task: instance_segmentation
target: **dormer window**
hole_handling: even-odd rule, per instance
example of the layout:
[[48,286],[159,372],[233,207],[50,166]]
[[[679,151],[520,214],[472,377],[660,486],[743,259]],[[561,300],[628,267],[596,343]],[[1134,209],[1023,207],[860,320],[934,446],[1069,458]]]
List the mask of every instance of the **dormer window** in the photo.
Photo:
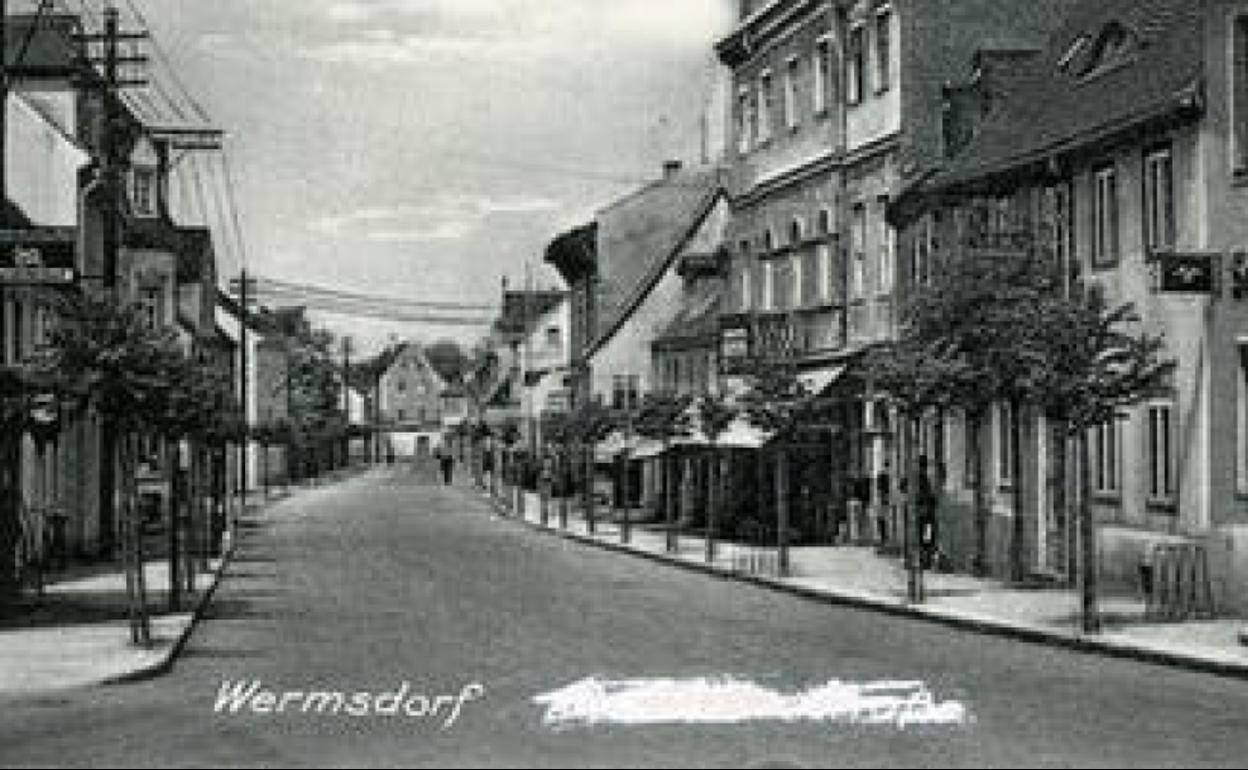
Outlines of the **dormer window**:
[[1058,64],[1061,69],[1074,77],[1082,79],[1096,76],[1124,62],[1135,50],[1138,45],[1138,38],[1134,32],[1119,22],[1112,21],[1104,25],[1095,37],[1085,34],[1076,39]]
[[154,217],[157,213],[157,197],[156,188],[157,176],[155,168],[137,167],[131,171],[131,206],[133,214],[140,217]]

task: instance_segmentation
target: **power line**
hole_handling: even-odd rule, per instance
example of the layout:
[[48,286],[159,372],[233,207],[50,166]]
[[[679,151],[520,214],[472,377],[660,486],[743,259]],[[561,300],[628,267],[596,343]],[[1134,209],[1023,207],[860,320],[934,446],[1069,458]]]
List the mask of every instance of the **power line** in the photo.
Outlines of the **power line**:
[[492,312],[498,309],[496,305],[406,299],[362,292],[328,288],[311,284],[290,282],[271,278],[257,277],[258,290],[278,293],[297,294],[308,296],[322,296],[328,298],[350,301],[359,301],[403,305],[425,309],[470,310]]

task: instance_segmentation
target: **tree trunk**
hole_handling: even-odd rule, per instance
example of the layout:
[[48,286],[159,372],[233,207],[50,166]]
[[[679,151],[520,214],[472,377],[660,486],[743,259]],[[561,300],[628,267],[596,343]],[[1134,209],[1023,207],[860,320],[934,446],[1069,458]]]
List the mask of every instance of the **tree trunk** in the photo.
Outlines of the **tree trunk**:
[[706,552],[705,556],[707,563],[713,563],[716,555],[716,516],[718,501],[716,477],[718,468],[717,459],[718,450],[712,444],[711,451],[711,460],[708,470],[708,496],[706,512],[706,544],[705,542]]
[[666,548],[669,553],[676,553],[678,549],[674,500],[675,495],[674,488],[675,475],[673,471],[674,465],[673,458],[668,456],[671,447],[669,441],[664,441],[664,452],[660,457],[660,466],[662,473],[662,489],[665,520],[667,525]]
[[[1062,517],[1062,534],[1066,537],[1071,528],[1070,523],[1072,518],[1068,509],[1069,502],[1067,494],[1068,474],[1068,452],[1067,448],[1068,434],[1066,422],[1057,422],[1056,430],[1050,429],[1048,437],[1051,441],[1053,453],[1051,460],[1054,472],[1054,482],[1052,486],[1052,508],[1055,514]],[[1066,562],[1060,566],[1064,583],[1069,584],[1073,583],[1073,575]],[[1069,554],[1064,552],[1065,562],[1069,561]],[[1052,440],[1055,435],[1058,440]]]
[[122,439],[120,479],[120,486],[122,490],[122,507],[126,562],[126,570],[131,638],[134,644],[144,647],[151,647],[151,636],[144,568],[143,529],[140,512],[137,505],[136,470],[136,451],[133,436],[127,435]]
[[181,552],[182,546],[180,529],[181,511],[186,502],[186,480],[180,467],[181,458],[176,443],[174,445],[172,466],[169,471],[170,493],[167,526],[169,571],[168,572],[169,588],[167,603],[169,611],[175,613],[180,611],[181,604],[182,570],[186,568]]
[[1023,583],[1027,576],[1027,569],[1025,549],[1026,529],[1023,467],[1021,459],[1022,441],[1022,424],[1021,403],[1016,399],[1010,401],[1010,423],[1012,500],[1013,514],[1012,518],[1011,557],[1011,579],[1016,583]]
[[592,535],[596,532],[596,504],[594,487],[596,468],[595,469],[594,447],[593,443],[587,443],[584,448],[585,500],[585,514],[588,533]]
[[1090,465],[1090,454],[1087,432],[1082,430],[1079,437],[1080,466],[1079,515],[1079,525],[1082,583],[1081,592],[1082,624],[1084,633],[1099,633],[1102,628],[1098,609],[1098,560],[1095,522],[1091,502]]
[[989,574],[988,557],[988,516],[987,493],[985,482],[986,475],[983,468],[982,411],[975,411],[969,415],[971,440],[970,445],[973,480],[975,539],[975,551],[973,571],[976,576],[983,577]]
[[782,445],[777,448],[775,455],[776,483],[775,493],[777,524],[777,571],[780,576],[786,576],[789,571],[789,549],[788,536],[790,512],[788,464],[787,459],[787,449]]
[[626,450],[621,461],[621,502],[623,507],[621,529],[621,543],[628,544],[631,540],[631,470],[629,457]]
[[919,416],[915,413],[903,412],[901,416],[902,424],[902,448],[905,464],[906,490],[900,501],[902,505],[905,529],[903,559],[907,567],[908,585],[908,598],[915,603],[925,601],[922,568],[922,558],[917,505],[919,500],[920,483],[919,448]]

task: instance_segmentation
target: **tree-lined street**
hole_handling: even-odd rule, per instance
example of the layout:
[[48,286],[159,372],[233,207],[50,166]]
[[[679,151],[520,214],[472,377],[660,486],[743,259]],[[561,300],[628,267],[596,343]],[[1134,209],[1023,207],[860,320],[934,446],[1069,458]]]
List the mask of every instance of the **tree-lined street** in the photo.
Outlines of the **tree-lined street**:
[[[1248,749],[1242,718],[1248,705],[1248,689],[1240,682],[976,635],[941,626],[819,604],[579,545],[501,520],[469,488],[435,486],[433,473],[400,466],[303,493],[254,515],[244,528],[240,550],[177,666],[164,678],[6,702],[0,726],[0,765],[167,766],[906,766],[1193,766],[1237,763]],[[837,679],[854,682],[921,679],[939,697],[960,700],[971,713],[966,725],[899,728],[829,723],[763,721],[729,726],[606,726],[551,729],[534,697],[584,679],[689,678],[723,674],[787,692]],[[301,713],[213,713],[222,683],[255,680],[274,690],[391,690],[408,681],[413,691],[454,694],[475,681],[486,689],[447,730],[439,720]]]

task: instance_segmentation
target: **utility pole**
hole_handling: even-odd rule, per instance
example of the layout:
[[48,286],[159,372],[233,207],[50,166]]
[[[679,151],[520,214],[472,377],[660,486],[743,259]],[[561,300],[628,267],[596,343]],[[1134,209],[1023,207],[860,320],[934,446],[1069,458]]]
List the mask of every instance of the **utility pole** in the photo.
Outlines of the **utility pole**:
[[[248,485],[248,472],[250,441],[249,383],[248,379],[249,361],[248,317],[255,279],[248,276],[245,265],[240,271],[239,277],[231,282],[231,291],[239,297],[239,397],[242,410],[244,433],[240,446],[239,469],[237,489],[239,512],[245,510]],[[235,518],[235,528],[237,524],[237,512]]]

